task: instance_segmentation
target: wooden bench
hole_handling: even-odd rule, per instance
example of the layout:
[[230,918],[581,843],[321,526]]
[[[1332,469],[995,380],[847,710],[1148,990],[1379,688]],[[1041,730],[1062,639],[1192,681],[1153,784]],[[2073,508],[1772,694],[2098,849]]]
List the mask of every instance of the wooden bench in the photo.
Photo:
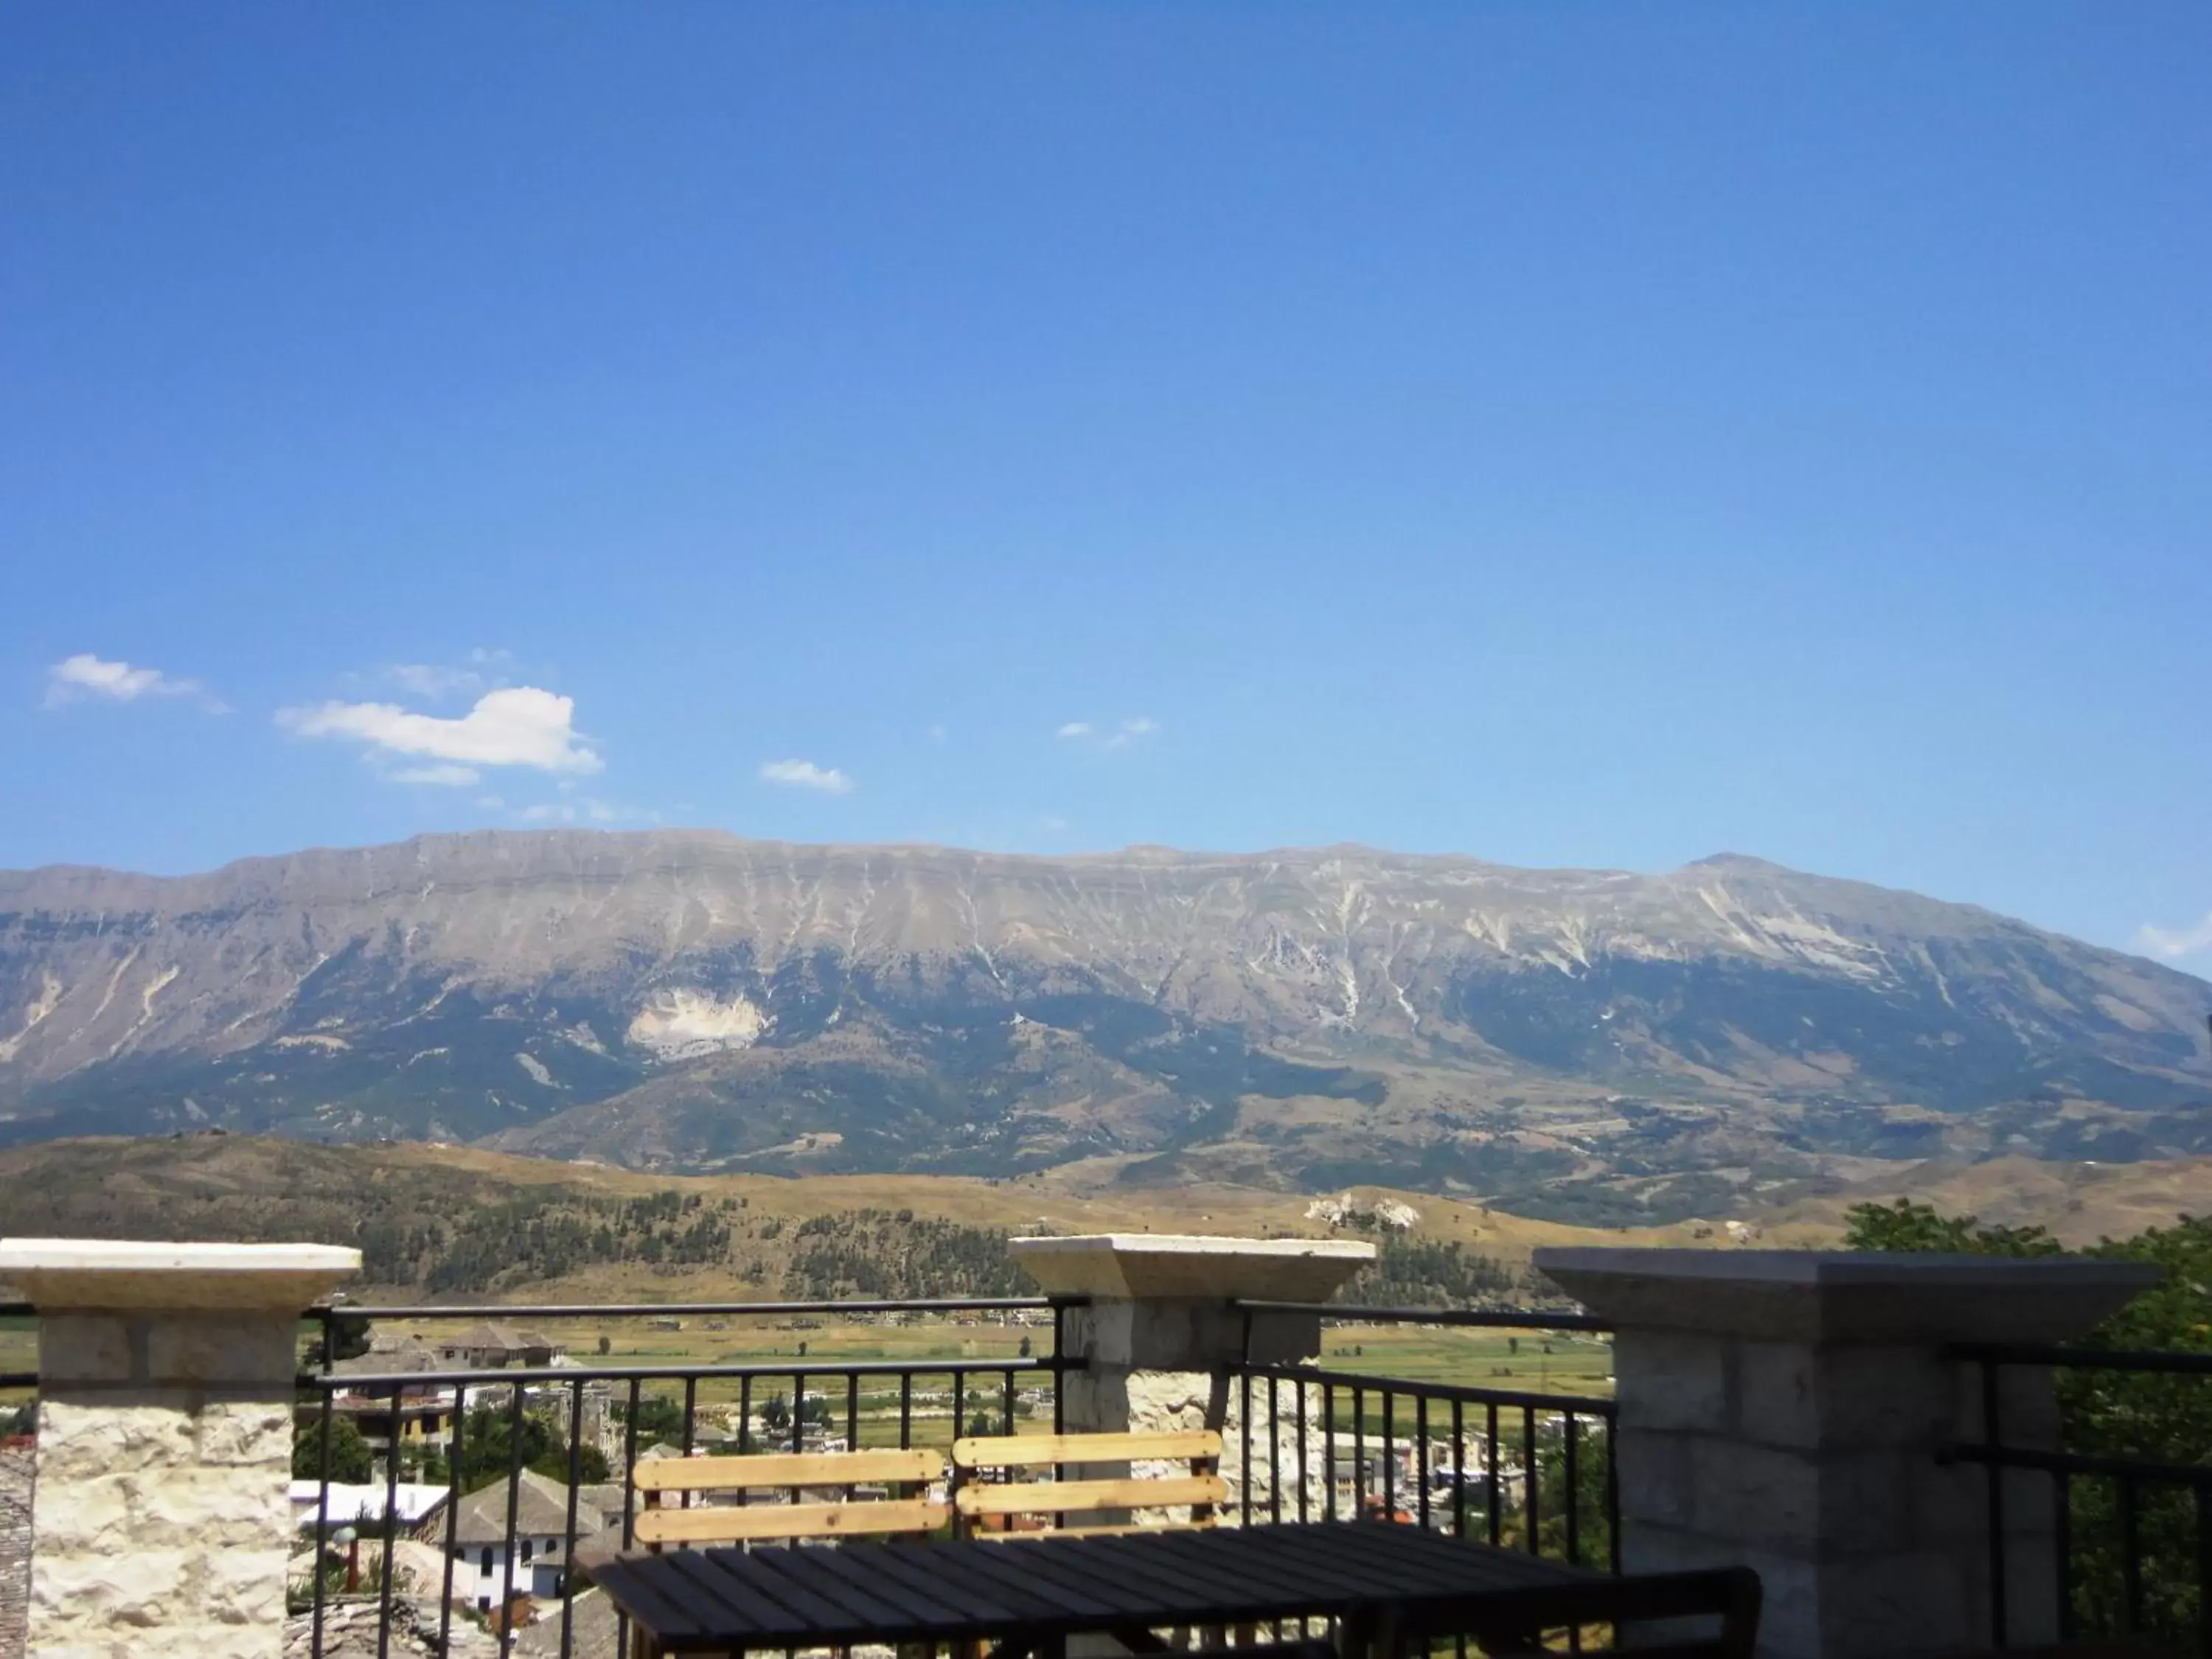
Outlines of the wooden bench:
[[[647,1505],[635,1516],[635,1540],[657,1552],[665,1545],[928,1534],[946,1525],[951,1516],[947,1503],[928,1497],[930,1486],[946,1476],[945,1455],[933,1449],[653,1459],[636,1465],[631,1481]],[[698,1494],[748,1494],[755,1492],[788,1492],[792,1501],[672,1506],[668,1500]],[[862,1484],[913,1488],[915,1495],[879,1498],[854,1498],[851,1488]],[[842,1492],[830,1500],[802,1501],[808,1492]]]
[[[1212,1526],[1216,1507],[1227,1501],[1227,1486],[1218,1473],[1222,1438],[1212,1431],[1192,1431],[967,1437],[955,1441],[952,1455],[954,1510],[962,1532],[1018,1536],[1022,1531],[1090,1532],[1149,1529],[1124,1519],[1130,1510],[1189,1508],[1189,1518],[1164,1525]],[[1188,1473],[1145,1475],[1127,1473],[1129,1463],[1150,1461],[1188,1464]],[[1066,1466],[1079,1471],[1071,1479],[1015,1480],[1015,1472]],[[1102,1478],[1091,1472],[1103,1464],[1124,1472]]]

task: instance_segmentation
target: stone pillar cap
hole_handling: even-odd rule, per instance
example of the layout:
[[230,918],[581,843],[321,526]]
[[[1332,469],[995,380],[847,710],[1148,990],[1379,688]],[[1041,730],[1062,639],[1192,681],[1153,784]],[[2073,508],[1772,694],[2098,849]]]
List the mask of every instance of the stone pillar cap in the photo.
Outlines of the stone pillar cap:
[[189,1311],[250,1310],[300,1312],[361,1268],[362,1255],[356,1249],[307,1243],[149,1243],[129,1240],[0,1239],[0,1276],[15,1284],[40,1311],[104,1310]]
[[1533,1264],[1595,1315],[1624,1328],[1669,1329],[1767,1340],[1834,1343],[1912,1342],[2051,1343],[2075,1338],[2160,1281],[2163,1272],[2152,1264],[2063,1257],[2020,1258],[1911,1253],[1578,1247],[1541,1247],[1533,1253]]
[[1376,1257],[1375,1246],[1357,1241],[1292,1239],[1261,1240],[1224,1237],[1115,1233],[1079,1237],[1014,1238],[1008,1243],[1011,1255],[1048,1293],[1125,1299],[1225,1300],[1234,1298],[1310,1302],[1324,1301]]

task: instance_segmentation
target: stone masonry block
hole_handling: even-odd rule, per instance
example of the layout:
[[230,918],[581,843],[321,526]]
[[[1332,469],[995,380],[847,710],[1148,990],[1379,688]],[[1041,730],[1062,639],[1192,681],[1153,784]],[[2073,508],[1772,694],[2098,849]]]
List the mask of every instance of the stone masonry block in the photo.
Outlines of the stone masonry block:
[[1836,1659],[1902,1659],[1902,1656],[1951,1654],[1970,1648],[1980,1638],[1980,1620],[1956,1559],[1937,1552],[1888,1554],[1834,1564],[1822,1571],[1819,1613],[1822,1653]]
[[297,1317],[201,1315],[149,1320],[146,1337],[146,1362],[149,1376],[158,1383],[289,1385],[296,1370]]
[[1944,1465],[1931,1456],[1908,1471],[1911,1484],[1911,1541],[1918,1547],[1929,1548],[1959,1544],[1978,1547],[1986,1535],[1987,1506],[1985,1476],[1980,1467],[1961,1463]]
[[1625,1329],[1617,1334],[1614,1347],[1619,1421],[1624,1432],[1643,1430],[1723,1432],[1732,1428],[1735,1343],[1730,1339],[1702,1334]]
[[220,1552],[207,1560],[203,1587],[203,1607],[205,1618],[216,1624],[255,1626],[281,1631],[285,1608],[286,1547],[280,1540],[258,1548],[239,1547]]
[[1762,1586],[1760,1654],[1803,1655],[1817,1652],[1820,1571],[1810,1562],[1735,1539],[1717,1539],[1688,1528],[1658,1526],[1624,1517],[1621,1565],[1628,1573],[1662,1572],[1705,1568],[1723,1562],[1751,1566],[1759,1576]]
[[68,1313],[46,1316],[40,1325],[40,1370],[42,1384],[64,1384],[76,1382],[126,1382],[134,1376],[131,1323],[122,1316],[106,1314]]
[[1615,1470],[1621,1510],[1662,1526],[1688,1527],[1693,1524],[1692,1467],[1697,1436],[1649,1432],[1626,1437],[1618,1450]]
[[36,1543],[40,1552],[60,1554],[91,1553],[132,1548],[134,1520],[131,1507],[131,1476],[102,1475],[51,1486],[40,1494],[37,1521]]
[[34,1638],[50,1633],[76,1641],[103,1632],[168,1626],[192,1617],[198,1597],[198,1576],[206,1556],[197,1548],[74,1555],[41,1550],[33,1556],[31,1592]]
[[1929,1350],[1884,1346],[1819,1348],[1800,1343],[1747,1342],[1741,1346],[1741,1431],[1747,1438],[1768,1444],[1808,1448],[1873,1443],[1919,1443],[1933,1448],[1948,1422],[1952,1401],[1948,1371]]
[[1820,1470],[1806,1454],[1753,1446],[1715,1436],[1691,1437],[1689,1469],[1692,1525],[1702,1534],[1715,1538],[1751,1538],[1793,1553],[1805,1552],[1817,1539],[1820,1523]]
[[289,1504],[285,1491],[258,1468],[219,1466],[122,1477],[140,1541],[159,1547],[170,1544],[184,1548],[194,1542],[225,1548],[247,1548],[258,1544],[283,1543],[289,1536]]
[[50,1397],[41,1400],[39,1441],[39,1479],[42,1491],[51,1483],[95,1477],[124,1468],[184,1467],[195,1459],[195,1422],[181,1395],[171,1402],[127,1404],[88,1404],[74,1399]]
[[1219,1425],[1215,1406],[1213,1376],[1205,1370],[1131,1370],[1126,1374],[1125,1394],[1127,1407],[1127,1428],[1133,1431],[1201,1429]]
[[197,1425],[197,1453],[201,1462],[221,1465],[283,1465],[289,1472],[294,1432],[293,1412],[288,1401],[210,1401],[199,1414]]

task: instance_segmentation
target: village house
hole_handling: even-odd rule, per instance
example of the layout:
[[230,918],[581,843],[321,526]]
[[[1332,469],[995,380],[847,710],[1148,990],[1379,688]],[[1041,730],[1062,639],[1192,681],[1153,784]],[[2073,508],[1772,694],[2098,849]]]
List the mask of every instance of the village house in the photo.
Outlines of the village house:
[[565,1346],[542,1334],[504,1322],[487,1322],[431,1342],[431,1349],[445,1364],[462,1369],[479,1370],[547,1366],[566,1353]]
[[[563,1591],[574,1549],[590,1545],[611,1528],[618,1538],[623,1506],[623,1487],[611,1484],[580,1486],[574,1490],[574,1541],[571,1545],[571,1489],[564,1483],[526,1469],[514,1482],[513,1531],[509,1532],[509,1489],[506,1480],[496,1481],[462,1498],[454,1514],[452,1541],[454,1599],[484,1612],[516,1596],[558,1597]],[[442,1523],[416,1536],[442,1546],[446,1541]]]

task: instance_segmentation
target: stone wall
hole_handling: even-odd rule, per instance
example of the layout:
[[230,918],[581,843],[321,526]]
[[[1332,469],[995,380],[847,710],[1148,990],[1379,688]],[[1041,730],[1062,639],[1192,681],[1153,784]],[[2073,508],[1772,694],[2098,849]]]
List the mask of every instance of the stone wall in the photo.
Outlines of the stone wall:
[[291,1328],[270,1319],[205,1317],[187,1322],[152,1315],[50,1315],[42,1322],[37,1548],[32,1565],[30,1601],[39,1633],[37,1654],[126,1652],[133,1633],[159,1627],[166,1640],[202,1659],[270,1655],[281,1626],[291,1518],[288,1498],[293,1420],[289,1389],[252,1386],[247,1379],[283,1375],[293,1363]]
[[[1760,1659],[1899,1659],[1974,1651],[1996,1645],[1984,1471],[1940,1457],[1946,1446],[1984,1437],[1978,1367],[1950,1357],[1953,1344],[2057,1344],[2076,1337],[2157,1280],[2157,1269],[2132,1262],[1800,1251],[1539,1249],[1534,1265],[1615,1328],[1616,1459],[1623,1565],[1630,1572],[1750,1565],[1763,1582]],[[2007,1476],[2008,1575],[2003,1621],[2008,1645],[2030,1648],[2057,1636],[2057,1601],[2049,1571],[2055,1516],[2047,1476],[2022,1471]],[[1998,1402],[2006,1443],[2029,1449],[2056,1446],[2059,1425],[2050,1372],[2039,1365],[2003,1366]]]
[[357,1250],[314,1245],[164,1244],[116,1240],[0,1240],[0,1270],[40,1311],[39,1409],[27,1635],[27,1659],[132,1659],[158,1652],[206,1659],[281,1659],[293,1519],[288,1497],[301,1310],[360,1267]]
[[21,1659],[26,1642],[31,1552],[33,1450],[28,1443],[0,1447],[0,1659]]

